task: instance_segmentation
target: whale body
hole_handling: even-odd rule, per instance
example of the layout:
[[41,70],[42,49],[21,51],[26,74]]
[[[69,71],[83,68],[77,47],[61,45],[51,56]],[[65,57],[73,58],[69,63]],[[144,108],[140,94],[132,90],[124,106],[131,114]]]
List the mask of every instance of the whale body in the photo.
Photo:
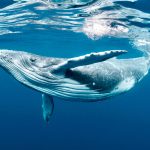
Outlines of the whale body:
[[42,107],[44,120],[49,121],[49,119],[52,114],[54,107],[53,97],[59,97],[65,100],[74,101],[90,102],[102,100],[128,91],[137,83],[148,73],[149,65],[149,59],[143,56],[143,57],[124,59],[117,59],[116,56],[126,53],[128,51],[122,50],[113,50],[95,53],[86,54],[86,55],[73,58],[62,58],[46,57],[33,54],[21,51],[1,50],[0,53],[0,66],[8,72],[16,79],[23,84],[42,93],[42,98],[43,102]]

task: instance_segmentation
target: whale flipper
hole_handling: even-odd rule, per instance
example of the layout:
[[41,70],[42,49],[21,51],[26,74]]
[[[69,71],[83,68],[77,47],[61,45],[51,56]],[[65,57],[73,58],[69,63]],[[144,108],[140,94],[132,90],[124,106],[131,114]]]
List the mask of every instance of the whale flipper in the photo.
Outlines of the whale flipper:
[[46,122],[48,122],[53,112],[54,106],[53,97],[46,94],[42,94],[42,105],[43,113],[43,117]]
[[106,51],[102,52],[92,53],[81,56],[68,59],[66,59],[68,60],[58,65],[54,68],[54,72],[61,72],[71,68],[79,67],[80,66],[89,65],[94,63],[98,63],[99,62],[104,61],[113,57],[115,57],[122,54],[126,53],[128,51],[122,50],[109,50],[111,51]]

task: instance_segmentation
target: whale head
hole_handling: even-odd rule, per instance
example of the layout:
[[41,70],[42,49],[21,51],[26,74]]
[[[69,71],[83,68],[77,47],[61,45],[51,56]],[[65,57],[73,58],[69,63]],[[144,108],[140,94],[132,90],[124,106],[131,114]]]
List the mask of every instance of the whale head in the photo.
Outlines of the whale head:
[[13,71],[17,66],[16,67],[17,63],[18,61],[19,63],[20,55],[21,54],[17,55],[19,54],[15,52],[17,51],[5,50],[1,50],[0,53],[0,67],[1,67],[5,70],[10,73],[13,72]]
[[41,68],[52,67],[62,62],[62,59],[59,59],[51,57],[46,57],[33,54],[32,54],[25,52],[21,51],[5,50],[0,50],[0,65],[5,68],[9,70],[8,66],[10,67],[14,67],[14,68],[18,66],[18,65],[23,67],[27,67],[28,64],[29,65],[31,66],[28,66],[29,68],[35,66],[33,67]]
[[19,51],[5,50],[1,50],[0,53],[0,66],[14,77],[22,83],[26,85],[31,86],[37,84],[41,85],[45,82],[53,79],[54,77],[51,73],[51,69],[56,65],[62,62],[64,60],[62,59],[50,57],[46,57],[28,53],[27,52]]

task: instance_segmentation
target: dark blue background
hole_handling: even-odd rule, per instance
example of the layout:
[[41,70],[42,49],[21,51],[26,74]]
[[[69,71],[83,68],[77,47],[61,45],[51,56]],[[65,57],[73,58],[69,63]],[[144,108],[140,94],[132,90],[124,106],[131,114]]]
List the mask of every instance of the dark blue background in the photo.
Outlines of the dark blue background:
[[[35,150],[86,150],[149,150],[150,148],[150,77],[149,75],[133,89],[127,93],[103,102],[89,103],[84,103],[66,102],[59,99],[55,98],[55,106],[54,113],[48,125],[43,121],[41,103],[41,93],[36,92],[21,85],[8,74],[1,69],[0,76],[0,150]],[[17,40],[17,35],[6,35],[5,38],[0,38],[0,48],[17,49],[27,50],[31,52],[39,53],[45,55],[48,53],[45,49],[50,49],[52,54],[55,56],[61,56],[65,57],[78,55],[86,52],[84,51],[78,51],[82,49],[88,53],[94,49],[105,49],[106,40],[103,41],[104,45],[102,46],[96,41],[90,41],[89,39],[77,41],[80,48],[74,47],[70,50],[71,44],[64,40],[59,44],[50,40],[51,47],[48,45],[43,45],[38,42],[31,39],[31,43],[26,43],[20,36],[17,45],[13,39],[14,36]],[[150,2],[145,0],[141,0],[133,4],[126,3],[123,5],[129,5],[132,7],[137,7],[143,11],[147,12],[149,11],[148,6],[150,6]],[[0,1],[0,6],[3,7],[10,4],[11,1],[2,0],[4,1]],[[126,41],[119,41],[120,47],[125,46],[127,49]],[[83,39],[83,35],[79,35],[75,39]],[[118,46],[117,40],[112,46]],[[8,37],[13,40],[8,41]],[[43,37],[38,37],[40,41]],[[9,46],[5,44],[9,42]],[[62,36],[63,38],[63,31]]]
[[149,139],[150,141],[150,99],[149,101],[150,93],[149,91],[150,87],[149,82],[150,78],[146,78],[137,86],[131,91],[125,94],[107,101],[95,103],[78,103],[66,102],[56,99],[55,100],[55,110],[53,116],[48,124],[43,122],[41,110],[41,94],[33,91],[24,87],[9,76],[5,72],[1,72],[1,79],[0,77],[1,89],[0,120],[0,148],[5,150],[9,149],[20,150],[18,149],[27,150],[25,149],[32,150],[34,149],[39,150],[50,150],[48,149],[57,150],[61,149],[64,150],[74,150],[78,149],[97,150],[101,149],[106,150],[112,149],[115,150],[134,150],[132,149],[140,150],[142,149],[149,150],[150,146]]

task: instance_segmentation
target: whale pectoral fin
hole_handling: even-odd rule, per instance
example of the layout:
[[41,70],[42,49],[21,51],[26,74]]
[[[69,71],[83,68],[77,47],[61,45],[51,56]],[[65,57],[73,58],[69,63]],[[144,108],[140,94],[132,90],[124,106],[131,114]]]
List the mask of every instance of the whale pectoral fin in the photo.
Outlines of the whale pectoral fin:
[[73,58],[71,58],[66,61],[65,62],[58,65],[54,68],[54,72],[61,72],[71,68],[79,67],[80,66],[89,65],[94,63],[98,63],[99,62],[104,61],[113,57],[115,57],[122,54],[126,53],[128,51],[122,50],[109,50],[111,51],[106,51],[102,52],[92,53],[85,55]]
[[48,122],[53,112],[54,106],[53,97],[46,94],[42,94],[42,103],[43,117],[46,122]]

